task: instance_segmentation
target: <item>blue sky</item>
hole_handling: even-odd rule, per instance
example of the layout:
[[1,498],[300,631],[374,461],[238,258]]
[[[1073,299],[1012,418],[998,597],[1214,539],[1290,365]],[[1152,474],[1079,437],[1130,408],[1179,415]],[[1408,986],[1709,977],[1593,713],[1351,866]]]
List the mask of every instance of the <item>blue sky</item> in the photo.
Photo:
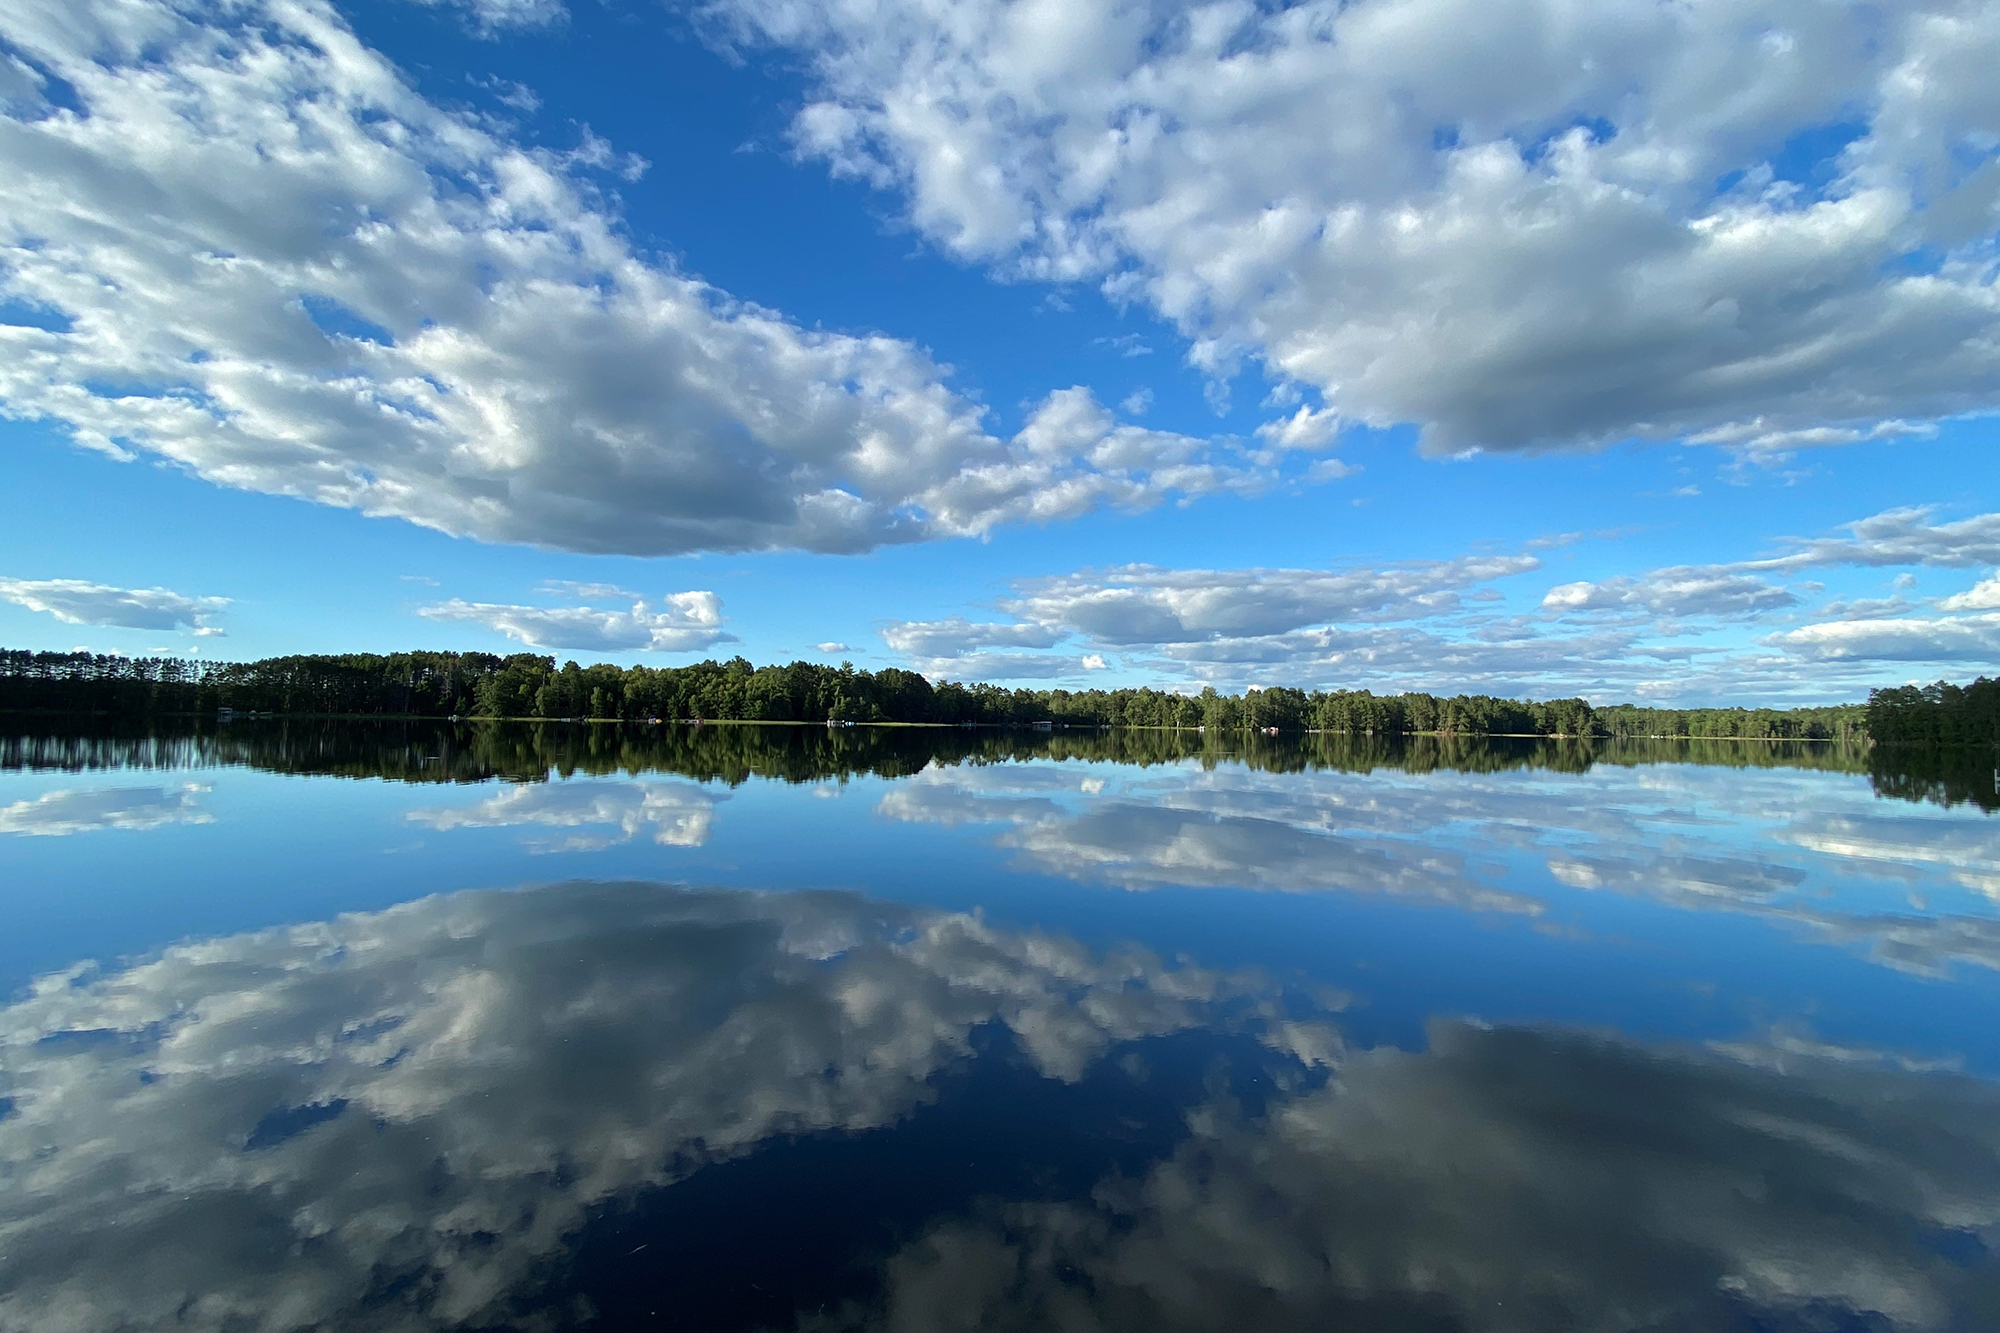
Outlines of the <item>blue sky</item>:
[[1871,685],[1991,672],[2000,644],[1993,410],[1999,397],[2000,13],[1994,7],[1474,6],[1435,0],[1255,7],[914,0],[576,0],[187,5],[25,0],[0,22],[0,433],[0,643],[233,657],[428,646],[676,664],[709,655],[907,665],[938,677],[1081,684],[1371,686],[1698,703],[1856,699]]

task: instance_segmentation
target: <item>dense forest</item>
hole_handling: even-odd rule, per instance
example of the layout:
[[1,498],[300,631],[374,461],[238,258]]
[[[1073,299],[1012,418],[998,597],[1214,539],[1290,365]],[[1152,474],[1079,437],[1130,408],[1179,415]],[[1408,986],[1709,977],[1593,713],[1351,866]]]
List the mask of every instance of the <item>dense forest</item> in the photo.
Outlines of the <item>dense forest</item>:
[[2000,744],[2000,681],[1982,677],[1963,687],[1943,682],[1920,688],[1911,686],[1870,691],[1866,712],[1866,728],[1870,738],[1883,743],[1923,745]]
[[1384,735],[1406,734],[1817,739],[1995,739],[1993,683],[1876,693],[1870,705],[1799,709],[1657,709],[1626,705],[1598,708],[1581,699],[1526,701],[1479,695],[1443,696],[1271,688],[1230,695],[1209,688],[1195,695],[1144,688],[1087,691],[1007,689],[989,684],[933,683],[917,673],[892,667],[873,672],[806,662],[757,668],[743,658],[673,667],[562,664],[544,655],[424,652],[279,657],[244,664],[92,654],[0,651],[0,710],[112,715],[203,714],[222,708],[274,714],[653,720],[831,721],[1157,728],[1216,731],[1308,731]]

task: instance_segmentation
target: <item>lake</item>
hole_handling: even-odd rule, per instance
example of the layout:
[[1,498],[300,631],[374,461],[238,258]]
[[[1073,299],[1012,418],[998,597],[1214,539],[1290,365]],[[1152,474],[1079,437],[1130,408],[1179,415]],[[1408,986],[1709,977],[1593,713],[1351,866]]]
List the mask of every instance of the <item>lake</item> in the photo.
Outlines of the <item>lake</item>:
[[1975,1331],[2000,1327],[2000,827],[1990,755],[1874,753],[1806,743],[1475,741],[855,728],[461,725],[265,721],[40,732],[17,719],[1,746],[0,1329],[1149,1329]]

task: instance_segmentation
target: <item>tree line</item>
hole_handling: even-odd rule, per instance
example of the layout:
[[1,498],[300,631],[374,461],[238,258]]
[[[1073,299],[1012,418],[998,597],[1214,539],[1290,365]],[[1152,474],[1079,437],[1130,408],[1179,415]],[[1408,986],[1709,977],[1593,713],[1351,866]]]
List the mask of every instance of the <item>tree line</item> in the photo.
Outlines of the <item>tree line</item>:
[[1889,744],[1935,745],[2000,744],[2000,681],[1982,677],[1963,687],[1941,681],[1925,687],[1909,686],[1871,690],[1866,708],[1866,725],[1871,738]]
[[[1008,689],[993,684],[940,682],[894,667],[871,671],[802,661],[758,667],[741,657],[677,667],[581,665],[544,655],[430,652],[283,656],[247,663],[0,650],[0,710],[119,715],[208,713],[220,708],[288,715],[533,718],[641,721],[702,719],[821,723],[829,721],[1154,728],[1224,732],[1309,731],[1367,735],[1409,734],[1807,739],[1920,739],[1929,735],[1994,739],[1992,683],[1929,687],[1913,705],[1898,692],[1878,691],[1869,704],[1800,709],[1595,707],[1581,697],[1534,702],[1489,696],[1270,688],[1228,695],[1210,687],[1195,695],[1142,687],[1106,690]],[[1984,725],[1920,723],[1940,711],[1975,716],[1963,700],[1977,696]]]
[[1523,769],[1585,774],[1596,764],[1692,763],[1864,772],[1868,756],[1864,747],[1784,743],[1747,747],[1700,739],[1636,740],[1422,734],[1264,733],[1125,728],[1040,731],[1014,728],[655,726],[504,720],[308,717],[232,718],[154,716],[66,719],[59,729],[0,731],[0,770],[65,771],[247,767],[278,773],[431,784],[546,781],[557,778],[665,773],[735,785],[754,779],[799,783],[906,777],[930,767],[1045,761],[1144,767],[1164,764],[1237,765],[1272,773],[1377,771],[1495,773]]

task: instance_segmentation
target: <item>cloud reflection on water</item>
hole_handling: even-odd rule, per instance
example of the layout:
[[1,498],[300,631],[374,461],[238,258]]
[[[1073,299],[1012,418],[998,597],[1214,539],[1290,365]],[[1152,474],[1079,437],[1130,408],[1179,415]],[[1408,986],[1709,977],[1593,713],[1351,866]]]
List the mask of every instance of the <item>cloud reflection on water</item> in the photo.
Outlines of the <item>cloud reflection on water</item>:
[[1968,1330],[2000,1327],[2000,1284],[1990,1257],[2000,1229],[2000,1092],[1958,1077],[1796,1060],[1789,1075],[1719,1055],[1562,1032],[1435,1023],[1424,1053],[1383,1048],[1351,1054],[1329,1085],[1288,1100],[1262,1120],[1221,1101],[1194,1115],[1190,1139],[1140,1180],[1108,1179],[1086,1199],[999,1202],[939,1224],[890,1260],[881,1296],[805,1328],[1156,1330],[1355,1328],[1510,1333],[1634,1330]]
[[691,893],[635,884],[571,884],[540,891],[463,893],[318,923],[182,944],[123,972],[55,974],[0,1015],[0,1329],[428,1327],[501,1317],[509,1292],[605,1199],[739,1155],[776,1136],[886,1126],[935,1095],[928,1079],[970,1052],[973,1028],[1001,1022],[1046,1077],[1069,1080],[1113,1042],[1195,1025],[1203,1005],[1243,985],[1193,967],[1165,968],[1141,955],[1093,955],[1066,940],[995,932],[969,916],[919,912],[832,894]]
[[1864,945],[1870,957],[1901,969],[1938,976],[1956,961],[2000,969],[2000,822],[1971,811],[1881,802],[1845,775],[1679,766],[1599,767],[1586,776],[1555,773],[1429,774],[1270,773],[1233,765],[1184,765],[1084,776],[1064,765],[933,767],[889,790],[879,812],[897,821],[996,826],[996,845],[1017,850],[1017,868],[1121,888],[1208,887],[1391,894],[1470,909],[1551,918],[1564,891],[1612,891],[1679,909],[1734,912],[1806,929],[1814,938]]
[[409,811],[408,820],[439,830],[530,826],[582,830],[559,838],[529,841],[530,850],[545,852],[591,851],[628,842],[648,829],[657,844],[684,847],[703,847],[710,836],[716,805],[729,796],[689,782],[584,780],[513,785],[471,807],[433,807]]
[[213,816],[199,805],[198,798],[209,790],[206,786],[192,783],[172,788],[110,788],[52,791],[0,807],[0,832],[32,836],[64,836],[103,829],[146,830],[173,824],[213,823]]
[[[885,1134],[880,1179],[852,1219],[981,1166],[962,1157],[896,1155],[914,1115],[952,1103],[952,1071],[998,1059],[977,1033],[1003,1028],[1036,1087],[1055,1091],[1116,1065],[1129,1098],[1152,1077],[1144,1041],[1200,1032],[1241,1034],[1248,1081],[1230,1082],[1213,1047],[1180,1131],[1138,1170],[1105,1170],[1094,1189],[1058,1190],[1039,1169],[1009,1194],[969,1194],[908,1232],[862,1299],[788,1288],[788,1252],[773,1252],[760,1268],[807,1321],[897,1329],[1353,1328],[1487,1330],[1991,1328],[1999,1315],[1991,1248],[2000,1242],[2000,1088],[1800,1036],[1707,1051],[1556,1030],[1433,1021],[1425,1050],[1346,1047],[1331,1007],[1265,980],[995,928],[976,918],[825,893],[692,892],[642,884],[577,884],[432,897],[376,913],[187,943],[120,971],[54,974],[0,1014],[0,1328],[400,1329],[580,1323],[606,1294],[564,1284],[604,1207],[817,1135]],[[1049,1115],[986,1117],[976,1156],[1054,1162]],[[779,1194],[774,1206],[806,1211],[827,1201]],[[1130,1124],[1114,1097],[1105,1124]]]
[[[1040,1170],[1006,1194],[971,1192],[906,1231],[861,1298],[789,1287],[786,1252],[761,1261],[770,1282],[811,1327],[1153,1329],[1356,1327],[1538,1333],[1547,1329],[1983,1329],[2000,1317],[2000,1088],[1792,1033],[1716,1050],[1643,1044],[1601,1035],[1434,1020],[1423,1051],[1346,1048],[1329,1007],[1263,980],[994,929],[975,917],[870,903],[852,895],[720,893],[589,883],[424,899],[389,911],[181,945],[123,971],[54,974],[0,1019],[0,1326],[9,1329],[394,1329],[579,1323],[607,1295],[569,1280],[604,1208],[813,1136],[880,1134],[886,1182],[975,1179],[979,1161],[897,1156],[913,1116],[953,1101],[952,1070],[999,1059],[977,1034],[1001,1026],[1040,1090],[1072,1086],[1111,1064],[1131,1074],[1123,1098],[1163,1075],[1144,1043],[1175,1033],[1241,1033],[1249,1083],[1229,1083],[1214,1048],[1175,1136],[1145,1161],[1061,1190]],[[980,1157],[1056,1158],[1033,1108],[983,1124]],[[1131,1123],[1114,1098],[1103,1123]]]

